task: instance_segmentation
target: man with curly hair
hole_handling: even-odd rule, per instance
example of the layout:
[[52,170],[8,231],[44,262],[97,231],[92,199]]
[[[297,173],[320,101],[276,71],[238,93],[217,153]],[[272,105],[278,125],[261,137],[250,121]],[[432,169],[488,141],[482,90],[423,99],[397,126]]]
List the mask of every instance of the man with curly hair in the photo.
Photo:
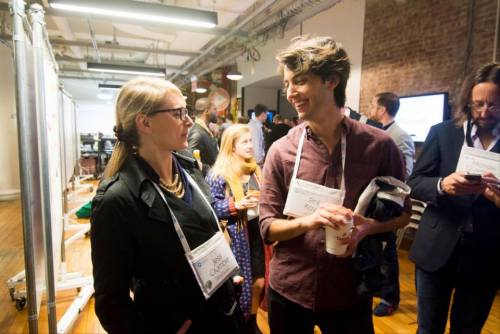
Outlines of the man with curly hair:
[[[405,212],[401,217],[382,222],[353,213],[360,195],[375,176],[392,176],[403,181],[405,173],[401,154],[391,138],[381,130],[344,117],[343,108],[346,98],[346,86],[350,71],[350,63],[346,51],[330,37],[299,37],[285,50],[277,56],[287,98],[297,111],[302,123],[272,145],[265,161],[260,202],[260,229],[264,241],[275,246],[269,268],[269,322],[272,333],[313,333],[315,324],[325,333],[374,333],[372,318],[372,296],[358,292],[362,275],[354,269],[351,256],[362,239],[369,235],[393,230],[407,224],[409,215]],[[324,203],[310,214],[292,218],[283,213],[292,185],[299,184],[298,180],[309,183],[328,192],[338,191],[340,199],[335,203]],[[354,228],[346,243],[348,248],[344,254],[337,256],[326,252],[325,241],[325,227],[336,229],[343,227],[345,218],[354,220]]]

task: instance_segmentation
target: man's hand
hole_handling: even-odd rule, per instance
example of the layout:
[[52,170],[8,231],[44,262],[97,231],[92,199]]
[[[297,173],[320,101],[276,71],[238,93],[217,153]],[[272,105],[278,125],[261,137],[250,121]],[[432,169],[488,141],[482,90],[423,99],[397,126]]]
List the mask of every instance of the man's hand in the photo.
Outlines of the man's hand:
[[269,241],[283,241],[292,239],[301,235],[311,230],[315,230],[327,226],[336,229],[345,224],[344,219],[353,217],[353,214],[351,210],[339,205],[327,204],[322,205],[311,214],[303,217],[296,218],[291,220],[285,219],[278,219],[272,222],[269,229],[267,237]]
[[351,234],[350,238],[349,238],[342,243],[347,244],[347,248],[345,253],[338,257],[351,257],[354,253],[360,241],[368,235],[374,233],[373,228],[374,230],[374,224],[376,224],[375,220],[356,214],[353,216],[354,220],[354,227]]
[[[487,182],[483,194],[487,199],[494,203],[497,208],[500,208],[500,185],[498,184],[494,184],[497,182]],[[498,181],[498,179],[491,173],[487,173],[483,175],[483,179],[488,179],[492,181]]]
[[340,226],[345,224],[345,219],[349,220],[353,218],[353,214],[352,210],[351,210],[339,205],[323,204],[317,209],[311,215],[304,217],[302,226],[308,230],[312,230],[317,229],[321,227],[330,227],[337,230]]
[[487,186],[480,182],[470,181],[465,178],[463,173],[459,172],[455,172],[442,179],[441,185],[441,190],[449,195],[461,195],[482,194]]
[[249,208],[256,207],[258,204],[258,198],[257,200],[254,196],[248,195],[239,201],[234,203],[237,210],[241,210]]

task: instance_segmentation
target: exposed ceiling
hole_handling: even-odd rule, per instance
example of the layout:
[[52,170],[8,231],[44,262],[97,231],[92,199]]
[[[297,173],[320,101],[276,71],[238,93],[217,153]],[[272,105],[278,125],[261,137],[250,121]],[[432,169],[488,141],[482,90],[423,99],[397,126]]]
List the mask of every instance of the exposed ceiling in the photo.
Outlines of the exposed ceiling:
[[[265,42],[270,38],[278,34],[283,34],[286,29],[317,12],[332,6],[340,0],[177,0],[140,0],[143,2],[213,11],[217,12],[218,26],[212,29],[190,28],[168,25],[134,22],[130,20],[103,18],[96,16],[85,16],[54,10],[48,6],[48,0],[31,1],[41,3],[45,10],[45,20],[49,37],[60,71],[60,77],[69,81],[86,79],[87,83],[80,82],[82,86],[91,85],[96,86],[94,82],[122,82],[130,77],[115,74],[89,73],[86,67],[86,62],[95,62],[138,65],[152,67],[166,68],[168,78],[179,83],[185,83],[192,74],[202,75],[222,66],[232,65],[238,57],[254,58],[254,47]],[[0,39],[9,40],[11,35],[8,0],[0,0],[0,11],[2,22]],[[82,95],[90,95],[87,90]],[[74,96],[76,91],[69,90]]]

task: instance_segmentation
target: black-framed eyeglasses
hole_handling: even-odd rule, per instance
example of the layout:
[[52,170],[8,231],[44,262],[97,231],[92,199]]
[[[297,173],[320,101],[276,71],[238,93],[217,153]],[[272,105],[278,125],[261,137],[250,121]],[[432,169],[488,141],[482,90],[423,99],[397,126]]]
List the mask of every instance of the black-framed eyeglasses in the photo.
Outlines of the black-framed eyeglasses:
[[497,104],[487,104],[486,102],[482,101],[476,101],[478,102],[473,102],[468,104],[469,108],[474,112],[480,112],[486,109],[493,113],[500,113],[500,104],[496,103]]
[[172,116],[182,121],[186,120],[186,118],[189,114],[190,112],[188,108],[186,107],[182,107],[178,108],[164,109],[158,110],[154,110],[147,115],[151,116],[162,112],[167,112],[171,113]]

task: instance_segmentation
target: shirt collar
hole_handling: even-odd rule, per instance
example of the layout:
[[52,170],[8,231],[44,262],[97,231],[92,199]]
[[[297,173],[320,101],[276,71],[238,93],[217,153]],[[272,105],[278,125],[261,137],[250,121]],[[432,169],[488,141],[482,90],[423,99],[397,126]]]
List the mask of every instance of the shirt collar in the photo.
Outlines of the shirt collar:
[[[345,134],[346,134],[347,137],[351,130],[353,121],[348,117],[344,116],[340,123]],[[309,122],[303,122],[300,126],[306,129],[306,139],[308,139],[319,140],[318,136],[314,133],[308,123]]]
[[490,147],[485,148],[482,144],[477,133],[478,127],[474,124],[472,124],[471,131],[471,137],[473,144],[474,148],[477,148],[489,151],[493,148],[500,139],[500,135],[496,135],[495,138],[489,146]]
[[384,126],[383,127],[384,130],[386,130],[392,126],[395,122],[394,120],[392,121],[386,125]]

